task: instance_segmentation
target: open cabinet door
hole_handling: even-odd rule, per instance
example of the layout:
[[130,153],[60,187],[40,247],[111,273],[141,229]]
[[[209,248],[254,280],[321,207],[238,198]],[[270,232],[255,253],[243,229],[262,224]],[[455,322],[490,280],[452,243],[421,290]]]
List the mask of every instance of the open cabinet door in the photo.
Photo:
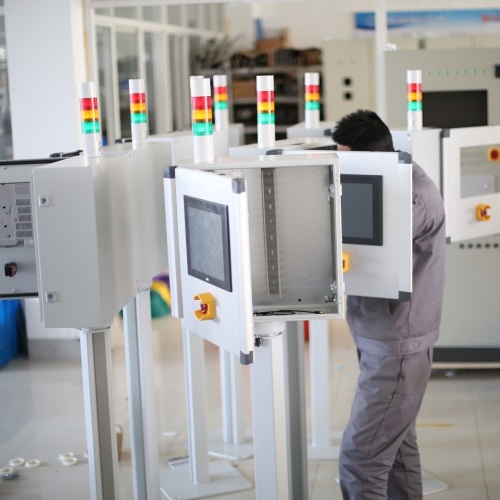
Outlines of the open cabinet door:
[[180,168],[169,168],[165,176],[165,184],[169,261],[171,268],[172,289],[176,294],[176,312],[181,317],[183,327],[235,355],[239,356],[242,363],[247,364],[252,362],[253,338],[253,319],[250,268],[250,254],[247,193],[245,180],[200,170]]
[[[410,300],[412,289],[412,171],[411,156],[404,152],[367,152],[335,151],[339,160],[341,192],[343,278],[347,295],[354,295],[402,300]],[[287,155],[306,155],[307,151],[286,151]],[[318,159],[322,155],[332,155],[331,151],[319,151],[314,152]]]
[[402,153],[347,152],[337,151],[340,163],[342,194],[342,238],[343,246],[345,292],[350,295],[406,300],[410,300],[412,288],[412,169],[410,155]]
[[446,229],[447,237],[450,242],[454,242],[494,235],[500,233],[500,126],[485,126],[445,130],[443,134],[442,148],[443,154],[443,193],[447,222]]

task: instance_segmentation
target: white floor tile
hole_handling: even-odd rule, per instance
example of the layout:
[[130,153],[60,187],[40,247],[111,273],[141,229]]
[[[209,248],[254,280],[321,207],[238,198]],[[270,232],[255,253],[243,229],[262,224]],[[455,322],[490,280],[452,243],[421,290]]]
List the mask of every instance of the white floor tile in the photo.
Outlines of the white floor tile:
[[[0,481],[0,498],[8,500],[77,500],[89,498],[88,465],[84,456],[86,441],[80,364],[76,362],[31,362],[17,358],[0,372],[0,467],[6,467],[12,457],[39,458],[43,465],[37,469],[19,469],[18,479]],[[436,370],[431,378],[418,421],[418,434],[423,466],[428,472],[449,485],[448,490],[427,497],[437,500],[500,500],[500,390],[500,372],[496,370],[482,371],[458,371],[445,374],[445,370]],[[187,430],[185,384],[183,361],[182,334],[178,320],[165,318],[153,322],[153,341],[155,348],[155,391],[158,410],[158,428],[161,468],[167,468],[168,459],[187,455]],[[330,386],[332,431],[341,431],[347,421],[359,371],[356,352],[344,321],[331,322],[330,346],[331,350]],[[129,414],[122,322],[118,318],[112,327],[114,397],[116,422],[123,427],[123,455],[120,464],[120,489],[123,500],[133,500],[130,447]],[[309,461],[308,469],[310,500],[341,500],[340,488],[335,480],[338,473],[338,462],[334,460]],[[212,433],[222,430],[218,348],[206,344],[207,429]],[[251,431],[250,371],[246,366],[243,373],[245,424]],[[252,458],[233,463],[239,473],[253,483],[254,466]],[[73,451],[82,459],[75,467],[64,467],[58,460],[58,455],[65,451]],[[214,497],[227,500],[255,500],[255,489],[243,492]],[[306,343],[305,362],[306,379],[309,380],[309,351]],[[307,414],[310,417],[310,392],[306,384]]]

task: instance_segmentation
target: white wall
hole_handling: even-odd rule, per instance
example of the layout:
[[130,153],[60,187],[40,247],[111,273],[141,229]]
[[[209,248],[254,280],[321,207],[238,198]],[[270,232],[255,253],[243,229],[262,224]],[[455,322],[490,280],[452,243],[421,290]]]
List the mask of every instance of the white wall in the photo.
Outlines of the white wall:
[[86,72],[83,20],[83,4],[81,0],[4,0],[4,4],[9,81],[14,159],[45,157],[54,152],[77,150],[81,142],[78,83],[86,80]]
[[[354,38],[354,13],[375,10],[376,0],[303,0],[293,1],[257,2],[237,4],[230,3],[227,8],[228,24],[231,36],[242,34],[242,39],[246,44],[244,48],[251,49],[254,43],[255,35],[253,20],[261,17],[265,29],[273,31],[280,28],[289,28],[290,47],[300,48],[321,47],[323,38],[340,39]],[[387,11],[400,11],[499,8],[500,4],[499,0],[417,0],[386,0]]]

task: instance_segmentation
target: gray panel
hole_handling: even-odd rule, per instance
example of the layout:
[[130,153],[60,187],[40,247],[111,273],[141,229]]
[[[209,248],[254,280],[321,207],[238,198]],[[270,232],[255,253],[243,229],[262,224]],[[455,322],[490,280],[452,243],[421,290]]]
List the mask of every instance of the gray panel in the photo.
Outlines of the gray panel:
[[436,346],[472,347],[477,346],[487,347],[500,346],[500,310],[498,306],[498,297],[500,297],[500,268],[498,264],[500,257],[500,236],[486,238],[480,238],[446,246],[446,279],[440,337]]
[[[281,279],[281,297],[270,300],[268,296],[254,290],[254,305],[279,304],[299,307],[303,304],[320,304],[324,302],[324,296],[330,296],[334,273],[332,267],[332,246],[330,205],[328,196],[329,180],[329,168],[325,166],[312,166],[308,168],[296,167],[276,169],[276,196],[279,260]],[[317,228],[325,228],[319,232]],[[250,213],[254,207],[250,206]]]
[[[461,186],[461,197],[478,196],[485,194],[497,193],[500,188],[499,156],[500,152],[500,136],[498,142],[492,144],[486,145],[464,147],[460,148]],[[490,159],[490,151],[496,152],[495,160]]]
[[[289,306],[298,308],[313,304],[317,306],[325,302],[325,296],[330,296],[334,273],[332,261],[332,245],[330,203],[328,198],[329,178],[329,167],[325,165],[306,167],[287,167],[275,169],[277,225],[277,246],[279,254],[279,271],[281,278],[281,293],[278,297],[274,292],[271,297],[268,285],[268,265],[263,206],[264,199],[261,178],[263,169],[257,168],[241,171],[247,182],[249,206],[249,219],[251,239],[252,283],[254,306]],[[317,230],[324,227],[324,231]],[[324,196],[319,195],[323,191]]]
[[488,125],[500,124],[500,88],[494,72],[495,65],[499,63],[499,56],[498,49],[492,48],[483,49],[413,50],[386,52],[386,74],[388,75],[386,88],[387,116],[387,123],[392,127],[405,127],[407,123],[406,112],[407,108],[406,71],[412,69],[422,69],[423,111],[425,122],[425,91],[474,90],[484,89],[488,91]]

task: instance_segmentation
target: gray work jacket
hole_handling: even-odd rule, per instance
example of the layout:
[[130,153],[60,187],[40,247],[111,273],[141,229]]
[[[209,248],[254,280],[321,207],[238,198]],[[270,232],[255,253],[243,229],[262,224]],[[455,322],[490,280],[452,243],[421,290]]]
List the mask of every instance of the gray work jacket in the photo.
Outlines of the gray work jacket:
[[420,166],[413,162],[413,205],[412,209],[413,227],[413,288],[410,302],[394,300],[354,296],[349,296],[347,300],[347,321],[358,348],[376,354],[405,354],[419,351],[431,346],[438,339],[441,316],[445,274],[445,218],[443,202],[439,190]]

